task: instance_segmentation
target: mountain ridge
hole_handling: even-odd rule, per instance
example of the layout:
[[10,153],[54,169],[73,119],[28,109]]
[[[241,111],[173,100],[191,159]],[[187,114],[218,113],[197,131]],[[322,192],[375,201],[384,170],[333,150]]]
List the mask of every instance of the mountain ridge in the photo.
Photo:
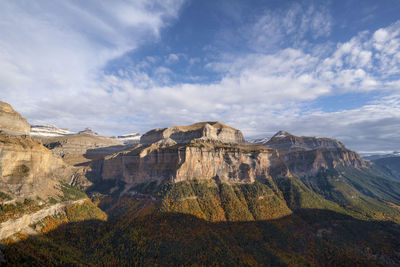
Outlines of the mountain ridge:
[[[361,158],[357,153],[346,148],[341,142],[328,138],[300,137],[281,131],[263,144],[246,143],[240,131],[217,122],[201,122],[190,125],[154,129],[142,135],[140,144],[125,145],[117,139],[95,135],[91,132],[61,136],[40,138],[45,146],[27,136],[2,135],[4,145],[22,142],[18,153],[29,154],[29,146],[37,146],[74,172],[56,181],[60,183],[42,204],[27,200],[19,214],[4,218],[10,223],[24,216],[33,219],[42,209],[45,217],[20,233],[15,229],[8,233],[3,253],[7,263],[18,265],[29,259],[32,263],[75,265],[79,263],[94,264],[101,263],[126,265],[150,263],[185,263],[180,253],[193,256],[186,263],[211,263],[195,253],[204,251],[216,261],[222,255],[234,265],[238,263],[257,265],[267,262],[283,265],[307,265],[340,263],[387,264],[400,264],[397,235],[400,221],[400,184],[389,171]],[[21,204],[9,206],[6,194],[0,194],[3,199],[0,211],[18,210]],[[32,176],[31,168],[16,168],[19,181],[25,181],[25,172]],[[56,212],[44,213],[57,205],[64,202]],[[33,233],[38,234],[34,239],[25,235]],[[0,153],[0,162],[5,161],[4,154]],[[11,163],[6,163],[11,171],[15,169]],[[67,205],[68,201],[79,201],[72,205]],[[25,246],[30,248],[29,253],[24,253]],[[164,259],[159,262],[150,259]],[[43,179],[35,174],[35,179]],[[367,252],[364,245],[371,249]],[[35,164],[40,165],[41,158]]]

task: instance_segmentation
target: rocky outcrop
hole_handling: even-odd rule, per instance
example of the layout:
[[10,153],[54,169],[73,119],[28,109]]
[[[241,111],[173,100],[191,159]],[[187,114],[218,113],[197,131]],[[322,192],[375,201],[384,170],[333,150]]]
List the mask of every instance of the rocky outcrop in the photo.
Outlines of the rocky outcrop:
[[65,164],[63,160],[39,143],[28,138],[17,136],[10,136],[0,135],[0,191],[10,194],[14,197],[22,199],[27,198],[35,199],[37,197],[44,199],[51,195],[56,195],[59,191],[54,187],[61,180],[69,182],[73,173],[73,168]]
[[[127,183],[135,184],[156,181],[160,182],[164,181],[175,182],[197,179],[214,180],[232,183],[251,183],[258,179],[263,179],[270,177],[271,165],[271,161],[276,161],[278,156],[275,151],[261,146],[253,145],[229,145],[216,142],[206,142],[200,140],[184,145],[172,145],[156,143],[148,147],[140,146],[128,151],[106,157],[103,163],[101,175],[103,179],[120,179]],[[287,169],[282,171],[282,175],[287,175]]]
[[31,214],[26,214],[19,218],[14,220],[12,219],[7,221],[0,224],[0,240],[4,239],[18,233],[38,234],[31,226],[36,224],[43,219],[49,216],[53,216],[58,214],[63,211],[66,207],[78,204],[81,204],[88,200],[84,199],[80,199],[82,200],[63,202],[65,203],[58,203],[49,207],[40,210]]
[[287,165],[291,173],[300,177],[303,176],[312,176],[324,169],[332,169],[339,166],[359,168],[366,167],[367,163],[355,152],[348,149],[340,142],[334,139],[319,137],[307,137],[303,136],[299,137],[283,131],[279,131],[270,139],[263,144],[267,147],[277,149],[280,153],[280,157]]
[[40,138],[44,145],[54,153],[59,156],[68,164],[72,165],[77,169],[77,173],[72,178],[71,184],[79,189],[84,190],[91,186],[93,181],[98,179],[98,170],[99,166],[97,163],[98,160],[102,160],[105,156],[125,150],[131,146],[122,144],[124,143],[113,138],[84,134],[78,134],[63,136],[48,138]]
[[184,144],[188,143],[193,140],[200,139],[204,140],[217,141],[224,143],[233,144],[240,144],[244,143],[244,139],[242,133],[238,130],[218,122],[201,122],[186,126],[177,126],[166,128],[161,128],[152,130],[143,135],[140,140],[140,144],[146,144],[146,145],[161,141],[167,139],[169,139],[179,144]]
[[60,181],[69,182],[74,171],[72,167],[68,165],[59,157],[43,146],[40,142],[33,140],[29,137],[29,132],[30,126],[22,116],[13,110],[11,106],[1,101],[1,118],[6,120],[1,120],[3,130],[0,134],[0,191],[10,196],[13,200],[20,199],[35,199],[38,197],[42,199],[46,199],[50,196],[54,196],[58,195],[59,191],[58,185]]
[[328,138],[320,137],[316,137],[296,136],[284,131],[279,131],[270,139],[262,144],[268,147],[277,149],[281,151],[288,152],[298,150],[306,151],[318,149],[345,149],[345,146],[340,142],[336,140]]
[[336,168],[340,166],[347,167],[360,168],[367,167],[367,163],[355,152],[351,151],[347,149],[314,149],[316,150],[304,151],[294,151],[286,153],[281,153],[281,159],[283,159],[288,167],[291,173],[300,177],[305,176],[312,176],[316,174],[322,170],[327,170]]
[[30,126],[26,119],[24,118],[18,113],[8,104],[4,102],[0,101],[0,134],[15,135],[24,135],[29,136],[30,132]]

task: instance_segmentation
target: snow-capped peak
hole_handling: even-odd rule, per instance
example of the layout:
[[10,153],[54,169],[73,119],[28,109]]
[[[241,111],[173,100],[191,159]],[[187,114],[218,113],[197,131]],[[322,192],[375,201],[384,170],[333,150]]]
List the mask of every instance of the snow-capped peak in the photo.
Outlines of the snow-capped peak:
[[272,138],[282,138],[286,137],[290,135],[288,132],[281,130],[277,132]]

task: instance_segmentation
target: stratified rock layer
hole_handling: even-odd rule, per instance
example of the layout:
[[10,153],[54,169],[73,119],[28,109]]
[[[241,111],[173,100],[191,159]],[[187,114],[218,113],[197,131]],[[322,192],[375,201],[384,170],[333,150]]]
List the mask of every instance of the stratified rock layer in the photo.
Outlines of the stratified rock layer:
[[177,126],[166,128],[161,128],[152,130],[143,135],[140,140],[140,144],[150,144],[161,141],[167,139],[171,140],[179,144],[184,144],[196,139],[208,140],[217,141],[224,143],[233,144],[240,144],[244,142],[243,134],[238,130],[220,123],[218,122],[200,122],[187,126]]
[[10,105],[0,101],[0,122],[2,131],[0,133],[0,191],[10,196],[12,200],[19,199],[35,199],[38,197],[45,199],[50,196],[57,196],[60,192],[57,186],[60,181],[69,182],[74,173],[74,169],[68,165],[59,157],[43,146],[40,142],[33,140],[29,137],[30,126],[22,116],[12,109]]
[[273,136],[273,137],[263,144],[268,147],[274,148],[278,150],[286,152],[295,151],[306,151],[318,149],[345,149],[345,146],[340,142],[336,140],[328,138],[318,137],[296,136],[284,131],[280,131]]
[[18,113],[8,104],[4,102],[0,101],[0,133],[6,134],[9,135],[27,135],[27,137],[30,133],[30,126],[26,119],[24,118]]
[[9,194],[14,198],[24,199],[27,198],[34,199],[38,196],[45,200],[48,196],[57,195],[59,190],[54,187],[61,181],[69,182],[74,172],[73,168],[64,163],[62,159],[53,153],[38,142],[33,140],[28,137],[3,135],[0,135],[0,191]]
[[[249,145],[243,146],[209,142],[203,142],[199,141],[183,145],[164,145],[154,144],[148,147],[139,146],[132,150],[106,157],[103,163],[101,176],[105,179],[119,179],[125,182],[134,184],[155,181],[164,181],[177,182],[195,179],[216,180],[234,183],[251,183],[258,179],[270,177],[270,173],[271,161],[279,160],[274,150],[268,149],[261,146]],[[285,176],[287,169],[282,172]]]
[[355,152],[348,149],[340,142],[333,139],[321,137],[309,137],[303,136],[299,137],[283,131],[279,131],[270,139],[264,144],[267,147],[276,149],[279,151],[281,159],[284,160],[290,171],[297,176],[311,176],[316,174],[322,169],[332,169],[338,166],[351,167],[357,168],[366,167],[367,163]]

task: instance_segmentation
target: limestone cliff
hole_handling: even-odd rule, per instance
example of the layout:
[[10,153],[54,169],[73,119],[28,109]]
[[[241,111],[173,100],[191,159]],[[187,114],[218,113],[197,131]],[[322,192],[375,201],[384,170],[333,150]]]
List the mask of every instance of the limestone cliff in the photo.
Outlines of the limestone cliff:
[[323,169],[332,169],[339,166],[359,168],[366,167],[367,163],[355,152],[348,149],[340,142],[334,139],[319,137],[307,137],[303,136],[299,137],[283,131],[279,131],[270,139],[263,144],[267,147],[277,149],[280,153],[282,161],[284,160],[290,171],[297,176],[307,176],[314,175]]
[[294,151],[306,151],[318,149],[345,149],[345,146],[340,142],[336,140],[328,138],[322,137],[314,137],[300,136],[296,136],[284,131],[279,131],[270,139],[262,144],[268,147],[277,149],[281,151],[289,152]]
[[129,148],[131,146],[123,144],[121,141],[112,138],[93,135],[86,133],[74,134],[64,136],[40,138],[41,142],[55,154],[61,157],[66,163],[74,166],[77,172],[74,176],[71,182],[72,185],[82,190],[86,189],[92,185],[92,181],[98,179],[98,172],[97,170],[98,166],[97,161],[102,159],[106,156]]
[[154,144],[148,147],[139,146],[132,150],[106,157],[103,163],[101,176],[105,179],[119,179],[134,184],[155,181],[163,181],[176,182],[197,179],[201,179],[210,180],[214,179],[227,182],[242,183],[251,183],[258,179],[264,179],[270,176],[271,158],[276,159],[277,155],[275,151],[261,146],[247,145],[249,146],[229,145],[218,143],[197,141],[184,145],[162,145]]
[[58,190],[53,187],[61,180],[68,182],[71,178],[73,173],[73,169],[63,162],[61,158],[55,155],[49,150],[39,143],[32,140],[28,137],[10,136],[0,135],[0,191],[7,193],[14,197],[23,199],[26,198],[35,198],[38,196],[44,199],[51,195],[57,194]]
[[3,130],[0,134],[0,191],[14,201],[20,199],[35,199],[39,197],[46,200],[49,196],[55,196],[59,194],[59,188],[56,187],[60,181],[69,182],[74,172],[73,168],[65,163],[62,159],[43,146],[40,142],[33,140],[29,137],[29,125],[24,118],[12,109],[10,105],[1,102],[0,117],[7,119],[1,121]]
[[140,140],[140,144],[150,144],[164,140],[169,139],[179,144],[189,143],[191,141],[195,139],[218,141],[224,143],[235,144],[239,144],[244,143],[244,139],[242,133],[238,130],[218,122],[201,122],[186,126],[177,126],[166,128],[161,128],[152,130],[143,135]]
[[7,103],[0,101],[0,133],[6,134],[9,135],[27,135],[27,137],[30,133],[30,126],[28,122]]

